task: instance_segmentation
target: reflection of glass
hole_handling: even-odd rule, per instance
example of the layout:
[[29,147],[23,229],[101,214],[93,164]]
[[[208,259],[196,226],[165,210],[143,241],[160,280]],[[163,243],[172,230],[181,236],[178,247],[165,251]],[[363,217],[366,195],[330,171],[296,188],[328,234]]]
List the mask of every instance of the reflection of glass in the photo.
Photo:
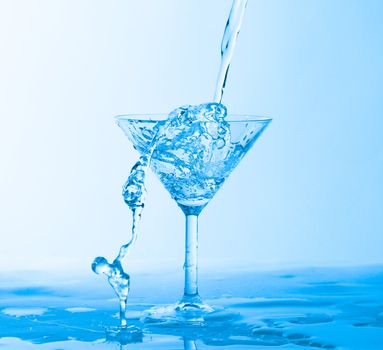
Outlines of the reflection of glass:
[[186,338],[183,339],[184,345],[184,350],[198,350],[196,344],[195,340],[191,340]]
[[[198,265],[197,258],[198,236],[198,216],[264,130],[270,122],[270,118],[247,116],[230,116],[226,118],[229,129],[228,138],[221,144],[206,141],[204,137],[200,135],[191,141],[178,140],[177,144],[169,145],[169,140],[162,142],[160,138],[152,155],[150,166],[182,210],[186,218],[185,249],[185,262],[184,266],[185,274],[184,295],[180,302],[173,306],[153,308],[146,316],[146,321],[172,318],[176,320],[193,320],[200,321],[203,316],[214,310],[203,303],[198,293]],[[117,122],[134,146],[142,155],[147,153],[155,134],[154,126],[158,123],[164,123],[166,116],[152,115],[136,115],[117,116]],[[217,128],[217,123],[204,121],[199,121],[195,127],[210,130]],[[197,157],[203,157],[204,161],[194,162]],[[182,172],[178,171],[182,163]]]

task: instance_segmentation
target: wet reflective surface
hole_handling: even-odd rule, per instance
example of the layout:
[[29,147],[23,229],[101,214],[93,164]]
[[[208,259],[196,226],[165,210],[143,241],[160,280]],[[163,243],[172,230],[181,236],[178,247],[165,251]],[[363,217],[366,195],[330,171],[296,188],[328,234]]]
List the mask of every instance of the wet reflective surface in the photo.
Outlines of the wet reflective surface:
[[161,274],[136,274],[127,313],[128,323],[131,327],[125,333],[118,330],[118,302],[107,287],[91,274],[78,277],[31,273],[2,274],[0,282],[0,349],[53,349],[57,350],[76,349],[209,349],[216,347],[223,349],[262,349],[266,348],[287,349],[354,349],[363,350],[383,348],[383,267],[328,269],[311,269],[277,272],[220,272],[201,275],[201,294],[209,305],[217,308],[223,307],[228,311],[216,318],[212,317],[204,322],[186,327],[178,324],[165,324],[149,325],[140,323],[141,312],[155,305],[173,303],[180,293],[182,277],[175,273],[167,272]]

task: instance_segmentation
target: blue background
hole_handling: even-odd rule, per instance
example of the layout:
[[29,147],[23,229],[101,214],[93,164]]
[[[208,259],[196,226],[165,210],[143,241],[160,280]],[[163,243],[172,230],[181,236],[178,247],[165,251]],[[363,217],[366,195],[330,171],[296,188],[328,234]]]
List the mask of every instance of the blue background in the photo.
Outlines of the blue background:
[[[0,3],[0,163],[0,266],[1,270],[56,269],[88,271],[94,255],[114,257],[120,245],[129,239],[130,214],[120,195],[121,187],[138,155],[111,119],[115,114],[167,112],[183,104],[198,104],[212,99],[219,62],[219,46],[231,1],[177,1],[23,0],[5,0]],[[254,269],[293,266],[383,264],[383,3],[379,1],[332,0],[314,1],[250,1],[234,55],[224,100],[230,112],[272,116],[273,122],[202,214],[200,220],[200,259],[202,268],[244,267]],[[172,267],[181,269],[183,261],[183,220],[181,212],[153,174],[148,179],[149,196],[143,218],[141,235],[130,257],[130,269],[140,271]]]

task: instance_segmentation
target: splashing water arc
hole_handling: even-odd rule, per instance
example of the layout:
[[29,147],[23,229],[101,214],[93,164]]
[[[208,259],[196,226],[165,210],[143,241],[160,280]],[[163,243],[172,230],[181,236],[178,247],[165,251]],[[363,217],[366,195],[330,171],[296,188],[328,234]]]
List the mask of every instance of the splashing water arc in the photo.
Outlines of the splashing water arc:
[[[214,103],[208,103],[197,106],[186,106],[178,108],[171,112],[165,122],[159,123],[155,126],[152,140],[147,148],[146,153],[142,155],[132,168],[129,176],[123,187],[122,194],[125,202],[131,210],[133,215],[132,232],[131,240],[120,248],[118,255],[111,264],[105,257],[97,257],[92,264],[92,270],[96,273],[105,275],[119,299],[121,327],[126,328],[126,303],[130,288],[130,275],[124,272],[122,262],[137,239],[138,229],[146,199],[145,176],[153,157],[156,161],[157,170],[161,180],[181,208],[187,202],[194,201],[202,209],[210,200],[221,186],[227,176],[235,165],[229,166],[227,171],[223,172],[223,166],[219,167],[216,173],[203,173],[197,169],[207,169],[203,165],[207,162],[213,162],[219,159],[229,159],[233,152],[237,151],[230,143],[230,126],[225,120],[227,113],[226,107],[220,103],[225,89],[228,72],[236,41],[245,11],[247,0],[234,0],[225,28],[221,45],[221,63],[215,91]],[[199,174],[191,178],[190,173]],[[181,154],[174,152],[176,148]]]

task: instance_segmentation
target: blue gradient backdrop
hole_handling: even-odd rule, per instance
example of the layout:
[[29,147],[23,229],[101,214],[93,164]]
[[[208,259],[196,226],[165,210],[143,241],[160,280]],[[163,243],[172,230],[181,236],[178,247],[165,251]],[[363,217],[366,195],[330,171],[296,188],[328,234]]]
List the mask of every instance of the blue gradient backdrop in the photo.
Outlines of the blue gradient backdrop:
[[[25,0],[3,0],[0,4],[0,165],[0,266],[2,270],[25,269],[70,269],[87,270],[94,256],[103,255],[112,258],[129,236],[130,214],[120,195],[121,188],[137,155],[113,121],[113,115],[125,113],[167,112],[180,105],[202,103],[212,98],[219,62],[219,45],[231,1],[177,1]],[[200,254],[202,268],[240,266],[251,268],[324,265],[383,264],[383,2],[376,0],[250,1],[234,57],[224,101],[230,112],[272,116],[274,121],[203,213],[200,222]],[[142,271],[165,266],[181,268],[183,260],[183,219],[180,211],[152,174],[148,180],[149,197],[143,218],[142,233],[130,258],[131,269]]]

